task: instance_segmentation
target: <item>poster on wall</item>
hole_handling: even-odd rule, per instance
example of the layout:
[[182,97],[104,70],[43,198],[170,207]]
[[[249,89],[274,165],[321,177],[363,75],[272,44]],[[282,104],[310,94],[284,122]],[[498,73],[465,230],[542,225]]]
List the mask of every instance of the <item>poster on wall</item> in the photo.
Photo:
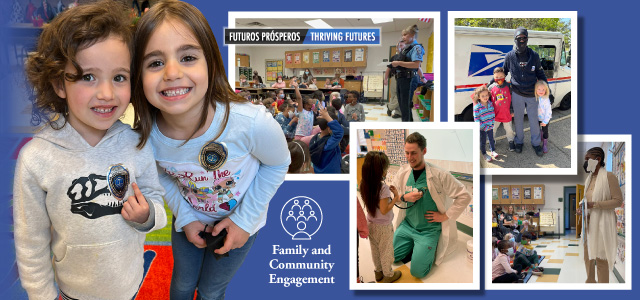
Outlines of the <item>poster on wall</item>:
[[320,53],[318,52],[313,52],[312,57],[313,55],[313,63],[316,64],[320,62],[319,57]]
[[323,51],[323,62],[330,62],[330,51],[326,50],[328,51]]
[[352,62],[352,50],[346,50],[345,53],[345,60],[343,61],[348,62]]
[[300,64],[301,59],[300,54],[301,53],[295,53],[294,56],[294,64]]
[[494,201],[499,200],[499,193],[498,188],[492,188],[492,200]]
[[304,52],[303,55],[303,59],[302,59],[304,63],[309,63],[309,52]]
[[501,189],[502,199],[509,199],[509,189],[508,187],[504,187]]
[[524,188],[523,189],[524,199],[532,199],[531,196],[532,196],[531,193],[531,189],[530,187],[526,187]]
[[534,199],[542,199],[542,187],[534,187]]
[[334,59],[331,61],[336,62],[340,62],[340,50],[334,50],[333,53],[332,58]]
[[286,55],[286,64],[291,64],[292,62],[292,54],[288,53]]
[[364,48],[356,48],[355,51],[355,61],[358,62],[364,61]]

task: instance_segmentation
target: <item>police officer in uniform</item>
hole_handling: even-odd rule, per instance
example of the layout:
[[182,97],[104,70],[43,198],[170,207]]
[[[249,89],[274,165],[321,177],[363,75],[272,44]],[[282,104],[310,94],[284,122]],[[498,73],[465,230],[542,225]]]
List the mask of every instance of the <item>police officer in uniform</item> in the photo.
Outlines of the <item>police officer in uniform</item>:
[[412,122],[412,117],[411,108],[412,104],[411,97],[421,80],[418,75],[425,51],[422,45],[417,43],[416,36],[418,32],[418,25],[413,25],[406,28],[402,31],[402,40],[406,45],[397,61],[392,61],[391,65],[396,68],[395,76],[397,83],[397,90],[399,105],[401,112],[403,122]]

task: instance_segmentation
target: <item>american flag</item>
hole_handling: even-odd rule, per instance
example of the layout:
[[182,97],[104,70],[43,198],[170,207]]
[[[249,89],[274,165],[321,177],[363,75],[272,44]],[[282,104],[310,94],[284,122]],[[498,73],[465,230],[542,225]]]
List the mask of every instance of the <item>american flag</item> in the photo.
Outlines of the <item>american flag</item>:
[[423,22],[426,22],[427,23],[431,21],[431,18],[420,18],[419,20]]

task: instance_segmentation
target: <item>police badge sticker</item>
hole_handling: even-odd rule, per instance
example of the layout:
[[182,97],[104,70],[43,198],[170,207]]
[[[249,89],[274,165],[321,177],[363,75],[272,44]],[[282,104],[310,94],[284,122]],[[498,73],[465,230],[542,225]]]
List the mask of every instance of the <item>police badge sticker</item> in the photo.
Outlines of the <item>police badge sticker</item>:
[[200,153],[199,158],[201,166],[208,171],[213,171],[218,169],[222,167],[226,162],[228,155],[227,148],[224,143],[214,141],[210,141],[202,147]]
[[124,200],[130,181],[129,172],[121,163],[116,165],[112,165],[109,169],[108,175],[107,177],[109,189],[111,193],[114,197],[120,201]]

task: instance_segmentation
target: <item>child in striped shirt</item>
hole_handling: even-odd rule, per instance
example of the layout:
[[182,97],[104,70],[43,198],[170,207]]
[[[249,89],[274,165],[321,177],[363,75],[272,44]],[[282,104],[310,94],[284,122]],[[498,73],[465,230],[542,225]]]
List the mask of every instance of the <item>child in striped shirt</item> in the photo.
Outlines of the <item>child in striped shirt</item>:
[[[495,116],[493,104],[490,100],[490,93],[488,89],[484,84],[475,90],[473,97],[474,109],[473,113],[475,122],[480,122],[480,147],[481,153],[486,161],[490,161],[499,155],[495,152],[495,141],[493,135],[493,128],[495,120]],[[486,154],[486,141],[488,138],[490,145],[490,153]]]

